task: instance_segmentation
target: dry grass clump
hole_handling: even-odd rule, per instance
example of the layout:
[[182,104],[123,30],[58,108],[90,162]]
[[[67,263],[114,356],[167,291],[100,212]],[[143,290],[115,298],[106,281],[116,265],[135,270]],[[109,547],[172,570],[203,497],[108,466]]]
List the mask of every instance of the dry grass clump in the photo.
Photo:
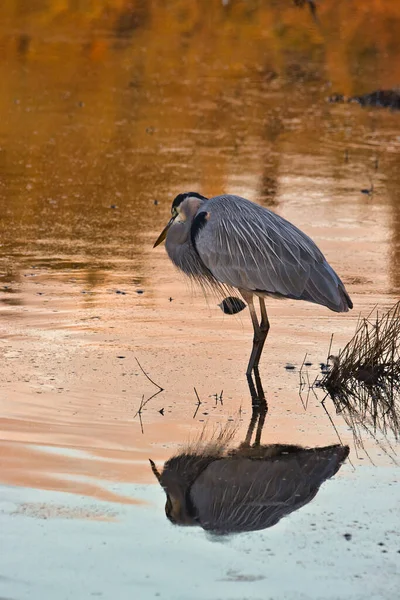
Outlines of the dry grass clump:
[[400,301],[384,314],[362,318],[359,322],[354,336],[337,357],[329,356],[332,366],[317,384],[328,392],[334,403],[337,413],[341,414],[352,428],[356,426],[371,430],[375,433],[392,434],[397,441],[400,436]]

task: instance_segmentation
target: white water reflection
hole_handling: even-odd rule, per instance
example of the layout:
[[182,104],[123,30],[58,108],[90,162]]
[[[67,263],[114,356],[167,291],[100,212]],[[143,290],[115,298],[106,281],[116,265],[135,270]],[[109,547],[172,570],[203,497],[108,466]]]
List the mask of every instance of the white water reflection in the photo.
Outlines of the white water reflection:
[[[1,487],[0,520],[3,554],[0,575],[0,595],[21,600],[42,600],[43,594],[56,600],[66,600],[66,592],[79,598],[102,597],[129,600],[134,596],[146,600],[158,596],[170,600],[215,600],[223,598],[258,600],[265,597],[280,600],[296,600],[300,597],[315,598],[347,598],[365,595],[375,600],[396,595],[399,540],[392,521],[398,505],[393,491],[397,481],[397,470],[388,468],[381,472],[379,486],[374,483],[376,470],[368,465],[354,471],[345,466],[340,477],[322,487],[318,496],[310,505],[284,519],[272,529],[224,539],[222,544],[209,539],[203,530],[175,528],[163,516],[164,494],[159,486],[113,486],[114,491],[140,497],[151,504],[144,506],[125,506],[95,502],[72,495],[17,488]],[[47,516],[42,507],[48,507]]]

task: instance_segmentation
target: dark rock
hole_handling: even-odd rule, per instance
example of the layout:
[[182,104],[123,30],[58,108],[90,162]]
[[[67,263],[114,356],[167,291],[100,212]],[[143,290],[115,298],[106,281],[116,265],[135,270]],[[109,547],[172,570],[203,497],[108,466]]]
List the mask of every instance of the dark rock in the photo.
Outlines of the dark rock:
[[363,106],[369,106],[387,108],[395,110],[400,110],[400,90],[388,89],[390,90],[376,90],[372,92],[361,95],[348,97],[340,94],[334,94],[329,97],[327,101],[334,103],[357,103]]

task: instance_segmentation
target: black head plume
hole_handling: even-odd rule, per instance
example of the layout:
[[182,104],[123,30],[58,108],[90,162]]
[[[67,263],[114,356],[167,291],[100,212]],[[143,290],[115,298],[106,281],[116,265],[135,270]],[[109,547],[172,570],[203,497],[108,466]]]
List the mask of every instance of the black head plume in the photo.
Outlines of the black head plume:
[[190,197],[194,197],[204,201],[208,200],[209,199],[196,192],[186,192],[180,194],[176,196],[172,204],[172,208],[177,208],[186,198]]

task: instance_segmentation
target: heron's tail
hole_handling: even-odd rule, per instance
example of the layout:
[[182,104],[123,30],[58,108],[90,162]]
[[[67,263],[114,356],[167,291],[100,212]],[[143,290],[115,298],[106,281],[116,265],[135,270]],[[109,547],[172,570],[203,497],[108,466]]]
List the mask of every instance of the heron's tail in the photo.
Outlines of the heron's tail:
[[342,284],[339,286],[339,290],[342,296],[344,303],[345,306],[348,306],[341,312],[347,312],[348,310],[353,308],[353,303],[342,282],[339,282]]
[[301,295],[300,299],[309,301],[326,307],[335,312],[346,312],[354,306],[347,292],[343,283],[332,267],[325,261],[324,262],[315,264],[312,269],[304,290]]

